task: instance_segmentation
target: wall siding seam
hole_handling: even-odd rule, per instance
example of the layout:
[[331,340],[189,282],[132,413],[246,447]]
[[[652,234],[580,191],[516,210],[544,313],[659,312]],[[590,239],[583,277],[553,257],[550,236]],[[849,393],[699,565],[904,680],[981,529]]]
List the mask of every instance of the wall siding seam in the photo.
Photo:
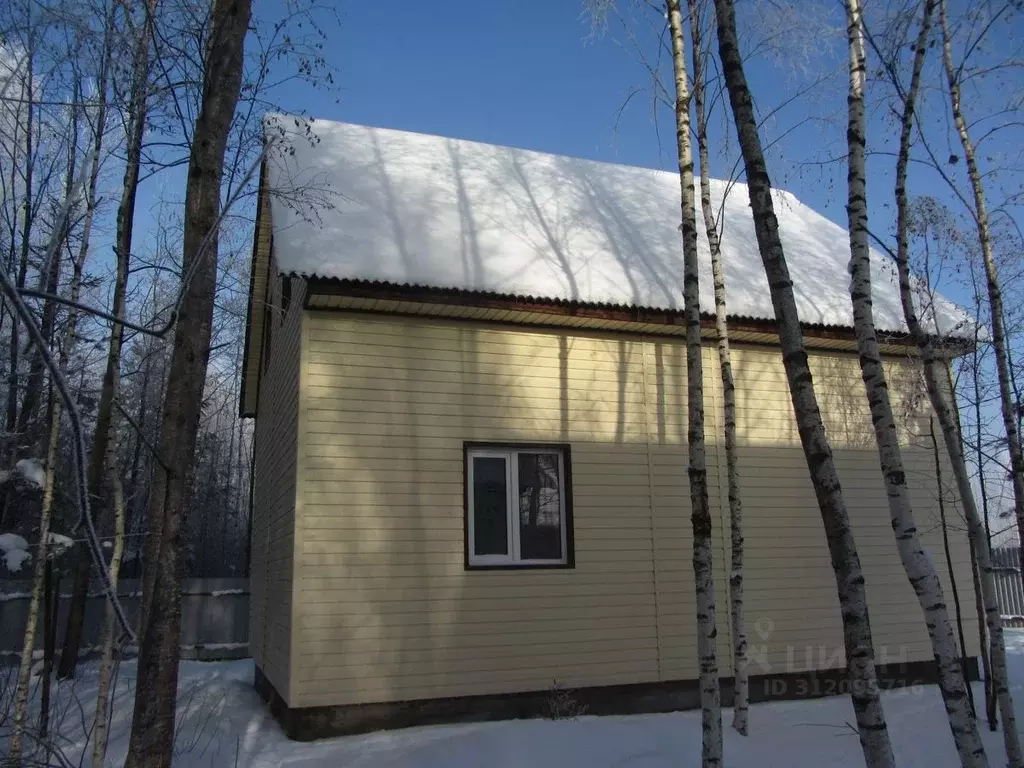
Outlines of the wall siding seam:
[[[659,681],[664,681],[662,665],[662,655],[660,621],[660,609],[658,593],[658,559],[656,547],[655,483],[652,458],[650,425],[651,409],[647,394],[648,390],[648,370],[647,347],[651,344],[647,338],[641,336],[641,345],[643,392],[643,405],[645,417],[646,436],[645,440],[649,495],[648,513],[649,521],[651,561],[651,583],[654,608],[654,630],[656,646],[657,674]],[[657,419],[657,411],[655,407],[654,418]]]
[[307,376],[306,365],[308,361],[309,331],[308,313],[303,307],[302,297],[297,297],[298,301],[293,300],[293,311],[298,312],[298,347],[296,381],[296,433],[294,449],[294,487],[292,492],[293,524],[291,573],[291,604],[288,653],[289,677],[287,700],[291,706],[298,706],[301,695],[299,680],[300,667],[297,650],[301,645],[296,636],[302,629],[301,615],[302,599],[301,580],[297,577],[300,560],[304,555],[305,529],[302,518],[304,510],[305,449],[308,419],[308,400],[305,395]]

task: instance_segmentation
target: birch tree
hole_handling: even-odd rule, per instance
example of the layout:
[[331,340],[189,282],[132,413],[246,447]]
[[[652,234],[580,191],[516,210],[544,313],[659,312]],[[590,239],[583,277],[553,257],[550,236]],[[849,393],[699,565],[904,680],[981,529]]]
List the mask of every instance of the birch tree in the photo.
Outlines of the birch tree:
[[688,473],[690,492],[697,627],[697,647],[703,730],[702,766],[722,766],[722,731],[719,681],[718,677],[716,611],[713,562],[712,521],[708,496],[704,423],[702,347],[699,296],[699,270],[693,165],[690,132],[690,93],[686,64],[684,29],[680,0],[666,0],[672,51],[675,92],[675,118],[681,200],[681,230],[684,262],[684,309],[686,325],[688,444]]
[[[850,64],[850,82],[848,100],[848,212],[850,247],[851,297],[860,366],[867,396],[888,503],[891,522],[902,564],[923,612],[937,667],[939,687],[953,737],[962,765],[968,767],[988,765],[975,720],[968,706],[967,688],[956,640],[939,577],[930,554],[923,547],[914,518],[901,449],[873,317],[865,160],[866,137],[864,100],[866,59],[860,0],[846,0],[847,30]],[[912,83],[908,99],[915,99],[935,2],[926,0],[915,52]]]
[[[107,749],[110,712],[111,685],[114,663],[116,618],[112,609],[108,604],[102,636],[102,647],[93,724],[92,768],[103,768]],[[107,457],[105,463],[107,475],[107,485],[110,490],[113,513],[113,540],[109,570],[111,583],[117,587],[124,550],[126,515],[123,489],[116,456],[117,440],[112,434],[106,442]]]
[[[116,215],[115,244],[115,276],[110,314],[117,318],[125,317],[126,298],[135,211],[135,201],[138,190],[142,148],[146,122],[149,84],[149,52],[152,29],[150,7],[143,3],[143,22],[136,27],[127,8],[123,9],[133,43],[129,101],[127,105],[126,152],[122,191]],[[124,328],[121,323],[114,321],[111,327],[93,440],[90,450],[88,482],[89,492],[99,508],[103,499],[103,485],[107,475],[105,464],[108,457],[107,444],[113,432],[114,403],[118,395],[120,384],[120,365]],[[58,678],[67,679],[74,676],[84,627],[85,607],[92,562],[86,552],[80,552],[73,579],[72,594],[60,663],[57,672]],[[104,42],[104,56],[111,56],[114,39]],[[107,30],[113,34],[113,25],[108,25]]]
[[710,251],[715,305],[715,327],[723,396],[724,438],[727,472],[727,488],[730,516],[730,544],[731,562],[729,582],[730,614],[733,647],[732,654],[734,681],[733,728],[742,735],[748,734],[748,708],[749,688],[743,594],[743,562],[744,546],[741,490],[738,463],[736,429],[736,398],[729,343],[725,278],[718,230],[711,202],[707,117],[705,107],[705,79],[703,53],[703,24],[701,0],[688,0],[693,70],[693,91],[700,172],[699,181],[702,216]]
[[767,275],[780,338],[781,350],[800,437],[822,518],[836,582],[842,618],[847,667],[858,734],[868,768],[894,767],[894,758],[876,679],[873,644],[862,568],[835,465],[818,406],[793,291],[774,209],[772,189],[738,42],[733,0],[715,0],[719,54],[744,164],[757,241]]
[[[971,358],[971,382],[973,386],[973,402],[976,431],[975,458],[979,475],[979,487],[986,545],[991,549],[991,536],[983,451],[982,420],[982,406],[980,388],[980,337],[981,321],[980,302],[976,294],[975,328],[973,341],[974,347]],[[998,726],[998,703],[992,683],[990,651],[991,645],[985,615],[982,587],[975,547],[972,542],[971,551],[972,583],[974,588],[981,652],[986,718],[990,731],[995,731]]]
[[[22,760],[22,741],[28,709],[29,687],[45,575],[49,564],[51,536],[51,524],[54,501],[54,478],[59,452],[60,423],[62,410],[56,402],[50,412],[50,422],[47,443],[47,453],[42,484],[43,495],[38,528],[38,542],[16,686],[12,727],[8,742],[8,765],[19,766]],[[44,263],[49,263],[63,246],[72,207],[84,183],[90,164],[94,167],[98,160],[90,154],[79,178],[75,178],[76,152],[74,148],[70,152],[68,181],[63,202],[48,246]],[[70,332],[66,349],[70,350],[70,341],[73,337],[74,319],[73,315],[69,323]],[[63,352],[59,363],[62,371],[66,369],[68,358]],[[73,120],[72,130],[77,132],[77,114]],[[41,683],[47,686],[51,683],[47,677]]]
[[251,9],[251,0],[214,0],[210,14],[210,35],[203,81],[201,108],[195,122],[186,188],[182,279],[184,291],[175,328],[173,349],[163,409],[160,451],[168,465],[156,467],[149,495],[149,536],[141,622],[142,634],[134,712],[126,766],[130,768],[170,768],[174,735],[181,609],[182,531],[202,400],[203,386],[209,354],[217,268],[217,248],[221,187],[226,146],[241,86],[245,41]]
[[[954,124],[964,156],[971,192],[972,209],[971,214],[975,224],[984,267],[987,293],[990,306],[991,341],[994,352],[1001,413],[1005,431],[1007,448],[1010,459],[1010,473],[1019,541],[1024,543],[1024,460],[1015,410],[1010,373],[1009,356],[1001,282],[995,259],[986,196],[975,145],[963,110],[959,72],[954,63],[947,5],[946,0],[939,0],[939,10],[944,70]],[[1020,572],[1024,579],[1024,568]]]
[[[996,595],[989,546],[975,501],[963,449],[963,443],[952,398],[947,365],[937,346],[938,338],[922,327],[915,304],[916,294],[909,263],[909,200],[907,192],[907,180],[912,134],[915,124],[915,106],[924,58],[928,45],[927,35],[919,35],[915,45],[914,66],[909,87],[905,90],[898,86],[899,81],[888,64],[892,81],[897,87],[902,105],[900,120],[900,137],[895,176],[896,228],[896,260],[902,309],[907,327],[919,350],[928,396],[940,426],[968,527],[970,539],[977,560],[990,642],[990,661],[994,690],[1003,720],[1004,743],[1009,766],[1024,765],[1016,727],[1013,703],[1007,681],[1006,657],[1000,612]],[[925,0],[925,20],[934,12],[936,0]]]

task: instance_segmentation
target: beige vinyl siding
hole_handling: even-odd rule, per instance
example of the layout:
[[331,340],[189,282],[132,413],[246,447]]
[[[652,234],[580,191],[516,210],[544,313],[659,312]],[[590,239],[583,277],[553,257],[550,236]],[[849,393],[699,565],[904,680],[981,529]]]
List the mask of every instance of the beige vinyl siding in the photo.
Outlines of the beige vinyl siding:
[[304,281],[294,279],[290,309],[281,319],[281,278],[271,280],[272,291],[265,310],[270,313],[269,361],[259,380],[259,395],[254,434],[255,465],[254,470],[251,575],[250,649],[255,662],[285,700],[290,702],[293,611],[296,492],[297,420],[298,415],[301,331],[305,315],[302,308]]
[[[302,345],[292,671],[289,704],[299,707],[547,689],[555,681],[573,687],[696,678],[694,612],[686,448],[685,347],[675,339],[508,327],[435,319],[307,311]],[[828,553],[798,440],[777,348],[750,346],[735,349],[748,543],[747,591],[755,674],[784,672],[830,660],[841,664],[842,638]],[[463,441],[569,443],[571,448],[575,569],[468,571],[464,570]],[[855,357],[843,352],[814,355],[830,431],[862,548],[877,643],[905,648],[907,659],[930,658],[919,610],[898,562],[877,464]],[[717,353],[709,345],[704,354],[709,483],[716,515],[716,565],[722,671],[728,675],[727,524]],[[927,471],[930,454],[917,450],[907,457],[921,490],[921,529],[934,515],[934,483]],[[973,630],[967,550],[959,534],[954,545],[968,632]]]
[[[744,495],[744,517],[747,549],[745,590],[753,663],[752,671],[792,671],[823,666],[823,661],[843,664],[841,620],[836,605],[835,586],[814,495],[808,480],[780,355],[769,348],[738,347],[732,355],[737,385],[738,434]],[[922,615],[901,565],[891,529],[872,428],[857,358],[849,353],[811,353],[810,360],[815,386],[853,525],[865,576],[879,661],[924,660],[932,657]],[[894,408],[897,413],[917,524],[939,570],[951,612],[953,604],[942,545],[932,451],[928,437],[928,417],[916,366],[909,359],[891,358],[886,367]],[[977,635],[968,547],[963,524],[953,505],[954,494],[945,489],[955,574],[964,612],[963,620],[969,653],[977,653]],[[945,455],[941,454],[947,483],[950,475]]]

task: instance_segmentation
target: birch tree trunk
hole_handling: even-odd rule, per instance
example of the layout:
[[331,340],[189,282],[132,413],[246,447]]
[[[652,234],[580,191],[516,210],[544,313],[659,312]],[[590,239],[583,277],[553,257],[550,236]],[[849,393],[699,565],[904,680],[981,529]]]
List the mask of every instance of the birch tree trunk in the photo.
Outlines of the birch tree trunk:
[[59,603],[59,571],[55,582],[54,576],[56,570],[53,564],[53,558],[48,558],[44,575],[43,596],[43,659],[41,671],[41,680],[47,683],[41,686],[38,733],[41,740],[47,740],[49,733],[51,701],[51,683],[55,650],[55,641],[54,624],[56,619],[55,608]]
[[182,274],[184,292],[177,320],[162,417],[160,452],[167,466],[156,465],[149,495],[150,531],[141,623],[142,634],[134,712],[126,768],[170,768],[173,749],[180,637],[180,580],[182,576],[182,534],[209,353],[216,281],[220,192],[226,146],[241,86],[245,41],[252,0],[214,0],[210,13],[210,34],[204,73],[200,111],[195,122],[186,187]]
[[[979,633],[983,670],[986,718],[990,732],[998,728],[997,700],[992,682],[990,656],[990,640],[985,619],[980,578],[980,570],[977,563],[976,548],[972,543],[971,555],[972,565],[972,577],[976,583],[976,602],[978,613]],[[979,489],[981,498],[981,508],[986,546],[991,547],[991,537],[987,491],[984,479],[984,462],[981,427],[982,423],[980,384],[979,386],[980,364],[978,348],[978,329],[975,333],[972,371],[974,399],[975,423],[978,427],[975,457],[980,475]]]
[[[25,628],[15,696],[13,720],[8,745],[8,766],[21,766],[22,748],[22,738],[26,719],[33,657],[42,593],[48,558],[51,515],[54,495],[53,478],[58,455],[61,408],[56,402],[51,412],[49,446],[47,453],[42,505],[39,526],[39,538]],[[50,685],[48,679],[41,684]]]
[[734,700],[733,728],[744,737],[748,732],[748,705],[749,693],[747,645],[743,604],[743,559],[744,547],[741,494],[737,454],[735,389],[729,344],[725,279],[719,237],[711,202],[708,133],[705,106],[705,75],[703,69],[703,26],[700,0],[687,0],[692,44],[693,90],[700,171],[699,182],[702,215],[710,250],[715,304],[715,325],[723,394],[724,436],[727,471],[727,487],[730,515],[731,568],[729,581],[730,613],[733,647]]
[[[946,0],[939,3],[944,68],[947,81],[954,124],[963,150],[974,203],[973,215],[983,258],[990,309],[992,337],[1000,399],[1000,408],[1007,440],[1019,541],[1024,542],[1024,460],[1015,413],[1009,366],[1005,317],[1000,280],[994,257],[986,198],[977,159],[975,146],[962,110],[960,83],[953,60]],[[1024,579],[1024,568],[1020,574]]]
[[783,359],[803,450],[817,499],[830,552],[842,617],[847,668],[860,742],[868,768],[894,767],[894,759],[877,683],[864,577],[833,457],[820,414],[797,311],[793,289],[780,237],[772,197],[772,190],[738,43],[733,0],[715,0],[720,57],[744,163],[758,246],[765,267],[779,331]]
[[[125,313],[128,276],[132,243],[136,195],[139,181],[142,145],[146,123],[149,75],[149,6],[144,4],[147,20],[138,31],[134,49],[125,168],[122,193],[116,216],[115,247],[116,272],[110,314],[120,319]],[[108,453],[107,446],[112,430],[114,400],[118,397],[120,385],[120,366],[123,336],[123,325],[114,321],[111,328],[105,368],[88,468],[88,492],[107,523],[101,527],[109,530],[109,514],[101,503],[103,486],[106,477],[105,464]],[[89,553],[84,549],[79,552],[73,576],[72,593],[57,678],[68,679],[74,676],[82,638],[91,565]],[[108,39],[105,43],[109,48],[113,41]]]
[[[962,611],[951,549],[946,511],[944,483],[934,418],[929,417],[929,435],[933,453],[940,523],[948,577],[950,581],[950,590],[953,598],[961,665],[965,682],[968,678],[965,635],[963,630]],[[977,713],[973,690],[968,681],[966,691],[972,719],[977,719]]]
[[974,590],[976,613],[979,631],[979,640],[985,700],[986,720],[990,731],[995,732],[998,727],[998,703],[995,696],[992,680],[990,657],[990,644],[979,569],[976,553],[977,549],[973,542],[970,542],[970,561],[972,572],[972,585]]
[[[936,338],[925,331],[919,321],[914,303],[914,291],[909,264],[908,196],[906,190],[906,181],[914,119],[915,101],[909,97],[917,88],[925,43],[919,39],[915,52],[915,70],[904,103],[895,178],[895,197],[897,212],[897,242],[896,257],[902,308],[907,326],[920,351],[928,396],[941,429],[977,559],[990,643],[990,662],[994,690],[1003,720],[1004,742],[1008,764],[1013,768],[1024,765],[1016,727],[1013,703],[1007,680],[1006,658],[1001,619],[995,588],[989,545],[984,535],[984,527],[977,508],[964,456],[961,435],[955,414],[948,374],[936,348]],[[926,0],[926,7],[934,9],[936,0]]]
[[[916,316],[916,312],[911,308],[913,323],[908,322],[918,343],[924,365],[928,394],[940,426],[968,526],[970,539],[977,561],[989,641],[989,661],[991,668],[992,686],[1003,720],[1003,732],[1008,764],[1012,768],[1024,767],[1019,738],[1016,728],[1013,701],[1008,684],[1004,638],[991,561],[991,555],[975,500],[949,395],[943,386],[937,369],[945,365],[934,350],[934,340],[922,334]],[[905,315],[911,302],[912,290],[908,268],[899,259],[900,283]]]
[[[866,194],[865,149],[866,144],[864,95],[866,62],[860,0],[846,0],[847,29],[850,61],[850,83],[848,99],[848,210],[850,246],[851,299],[860,366],[869,404],[892,526],[902,564],[922,610],[937,667],[938,683],[961,764],[966,768],[987,767],[987,761],[976,722],[968,706],[968,693],[953,626],[949,616],[941,583],[933,560],[923,547],[914,518],[905,469],[873,318],[871,273]],[[916,98],[935,1],[926,0],[919,34],[916,42],[912,80],[906,99],[911,105]]]
[[721,766],[723,758],[720,690],[718,674],[716,612],[713,560],[712,522],[708,497],[704,424],[702,350],[699,298],[699,271],[692,149],[690,141],[690,95],[685,56],[685,42],[680,0],[666,0],[673,58],[673,67],[676,93],[675,110],[678,163],[681,194],[681,228],[684,263],[684,311],[686,323],[688,421],[688,474],[690,491],[697,626],[697,645],[703,733],[702,766]]
[[[116,616],[112,606],[108,602],[102,641],[102,654],[98,677],[98,684],[93,729],[92,768],[103,768],[107,748],[110,717],[110,686],[114,665],[114,652],[116,624]],[[106,464],[114,516],[114,538],[109,571],[112,586],[116,591],[124,549],[125,533],[125,505],[120,473],[116,458],[116,441],[112,435],[108,443]]]
[[[15,693],[13,720],[8,745],[8,764],[14,767],[21,764],[22,742],[27,714],[32,665],[44,589],[50,569],[49,556],[50,532],[54,495],[54,472],[59,456],[59,439],[62,411],[59,403],[55,401],[49,415],[48,433],[42,444],[46,452],[43,491],[38,533],[39,537]],[[73,105],[68,163],[64,190],[67,206],[75,195],[77,151],[78,107]],[[50,282],[52,266],[60,263],[58,255],[68,234],[68,216],[59,218],[47,252],[48,265],[44,265],[45,279]],[[69,317],[67,338],[61,352],[59,366],[66,371],[77,313],[73,309]],[[72,283],[72,294],[75,299],[80,288],[81,270],[76,270]],[[93,156],[89,177],[98,170],[99,158]],[[41,685],[48,688],[50,681],[48,674],[41,681]],[[49,694],[44,697],[48,706]],[[56,275],[51,278],[56,284]]]
[[[34,107],[34,77],[35,57],[34,34],[29,34],[29,46],[26,50],[26,89],[27,109],[25,143],[25,181],[23,207],[23,221],[21,237],[21,250],[16,285],[19,290],[24,287],[30,250],[32,225],[34,217],[33,198],[33,182],[35,159],[33,155]],[[11,434],[15,431],[17,423],[20,342],[19,323],[17,317],[12,317],[9,353],[10,363],[7,398],[6,431]],[[32,29],[31,5],[26,5],[26,24],[28,29]]]

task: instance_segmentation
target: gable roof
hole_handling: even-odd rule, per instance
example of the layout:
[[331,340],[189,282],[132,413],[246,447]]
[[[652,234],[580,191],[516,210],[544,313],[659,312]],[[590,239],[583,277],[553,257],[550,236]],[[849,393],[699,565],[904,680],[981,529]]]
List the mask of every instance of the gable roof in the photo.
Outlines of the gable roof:
[[[678,229],[680,192],[678,174],[395,130],[270,115],[266,128],[279,144],[266,160],[277,270],[302,276],[468,291],[592,305],[667,310],[682,309],[682,246]],[[848,274],[848,232],[784,191],[775,191],[776,211],[802,323],[827,327],[853,327]],[[711,180],[712,202],[721,225],[729,315],[740,319],[775,320],[769,290],[757,246],[745,185]],[[872,251],[874,316],[879,331],[906,333],[894,263],[886,256]],[[944,334],[974,336],[968,315],[938,295],[921,319]],[[334,205],[311,216],[289,196],[274,193],[306,186],[331,189]],[[710,315],[714,310],[709,250],[700,225],[701,309]]]

